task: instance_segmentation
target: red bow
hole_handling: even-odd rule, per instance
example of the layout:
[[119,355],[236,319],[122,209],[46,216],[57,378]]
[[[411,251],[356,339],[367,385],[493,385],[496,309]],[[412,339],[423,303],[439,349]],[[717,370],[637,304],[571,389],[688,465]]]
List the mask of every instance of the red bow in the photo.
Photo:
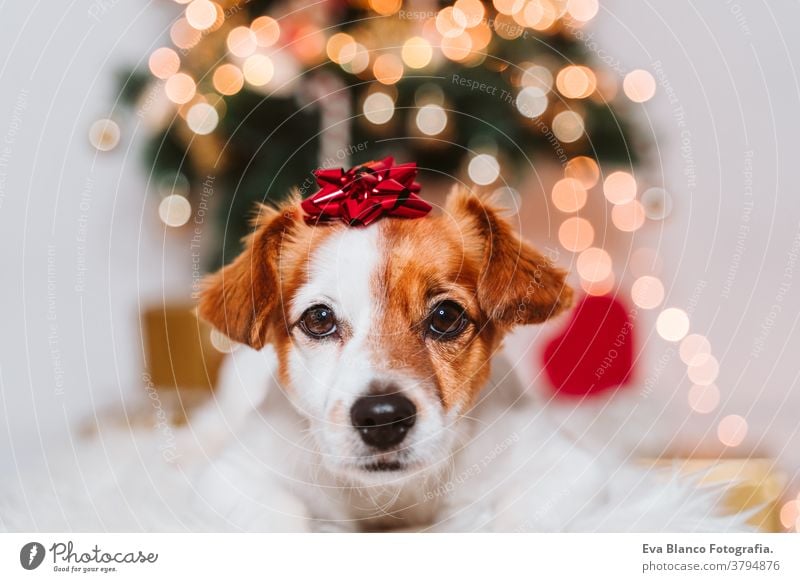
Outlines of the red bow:
[[302,202],[302,207],[306,214],[306,221],[310,223],[325,222],[340,219],[350,226],[366,226],[383,216],[406,218],[419,218],[425,216],[433,207],[417,195],[421,186],[414,181],[417,171],[415,162],[394,166],[392,156],[384,159],[352,168],[345,172],[343,168],[318,170],[314,172],[320,190]]

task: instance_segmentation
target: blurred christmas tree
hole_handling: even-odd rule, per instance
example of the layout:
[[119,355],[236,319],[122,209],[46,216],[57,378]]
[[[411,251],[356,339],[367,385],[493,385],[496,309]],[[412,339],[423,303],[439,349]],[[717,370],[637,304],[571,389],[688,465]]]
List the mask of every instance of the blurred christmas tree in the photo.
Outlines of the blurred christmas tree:
[[[599,181],[599,163],[635,163],[625,98],[617,95],[620,82],[615,72],[593,68],[582,27],[598,12],[597,0],[460,0],[453,2],[382,0],[329,0],[317,3],[261,0],[247,2],[192,0],[170,28],[172,46],[159,48],[149,58],[150,74],[125,75],[123,94],[153,131],[147,159],[167,201],[162,204],[162,220],[173,226],[188,221],[206,182],[213,181],[216,201],[211,205],[223,243],[210,268],[236,255],[255,201],[279,200],[295,185],[308,195],[313,189],[310,171],[320,166],[346,166],[391,154],[401,161],[415,161],[430,173],[455,174],[466,182],[482,186],[519,181],[538,163],[554,162],[563,166],[569,183],[562,185],[562,203],[569,207]],[[650,77],[626,92],[633,101],[646,100]]]

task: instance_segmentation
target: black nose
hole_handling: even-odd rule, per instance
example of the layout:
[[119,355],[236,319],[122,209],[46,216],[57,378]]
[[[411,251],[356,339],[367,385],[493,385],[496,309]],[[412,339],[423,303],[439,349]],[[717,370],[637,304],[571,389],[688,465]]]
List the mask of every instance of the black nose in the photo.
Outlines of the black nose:
[[411,400],[400,394],[389,394],[360,397],[353,405],[351,409],[351,422],[358,431],[362,439],[367,445],[384,450],[400,443],[405,437],[408,431],[415,424],[416,407]]

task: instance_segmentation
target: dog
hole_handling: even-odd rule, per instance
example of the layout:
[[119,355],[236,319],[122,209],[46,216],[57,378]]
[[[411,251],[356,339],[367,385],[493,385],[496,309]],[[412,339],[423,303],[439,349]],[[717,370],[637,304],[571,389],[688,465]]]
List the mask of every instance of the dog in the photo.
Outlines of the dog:
[[247,345],[231,361],[222,394],[256,378],[270,385],[263,402],[232,431],[229,445],[195,476],[197,503],[223,517],[233,529],[252,531],[721,531],[742,530],[741,520],[717,515],[718,491],[702,490],[692,481],[652,473],[606,455],[582,449],[548,420],[500,354],[504,336],[518,326],[539,324],[568,310],[574,296],[564,273],[515,232],[496,203],[457,186],[448,197],[442,213],[415,219],[386,217],[367,226],[309,223],[297,195],[277,209],[262,206],[242,254],[207,280],[197,306],[200,316],[235,342]]

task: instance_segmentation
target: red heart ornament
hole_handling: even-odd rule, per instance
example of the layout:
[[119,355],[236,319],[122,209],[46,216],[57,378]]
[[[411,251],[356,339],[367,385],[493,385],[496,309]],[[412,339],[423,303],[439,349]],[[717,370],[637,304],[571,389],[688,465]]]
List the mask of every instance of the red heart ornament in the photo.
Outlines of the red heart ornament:
[[546,375],[556,393],[563,396],[574,397],[593,396],[628,383],[633,375],[634,332],[632,315],[619,300],[611,296],[588,296],[582,299],[573,311],[571,319],[561,334],[549,342],[543,351],[543,364]]

